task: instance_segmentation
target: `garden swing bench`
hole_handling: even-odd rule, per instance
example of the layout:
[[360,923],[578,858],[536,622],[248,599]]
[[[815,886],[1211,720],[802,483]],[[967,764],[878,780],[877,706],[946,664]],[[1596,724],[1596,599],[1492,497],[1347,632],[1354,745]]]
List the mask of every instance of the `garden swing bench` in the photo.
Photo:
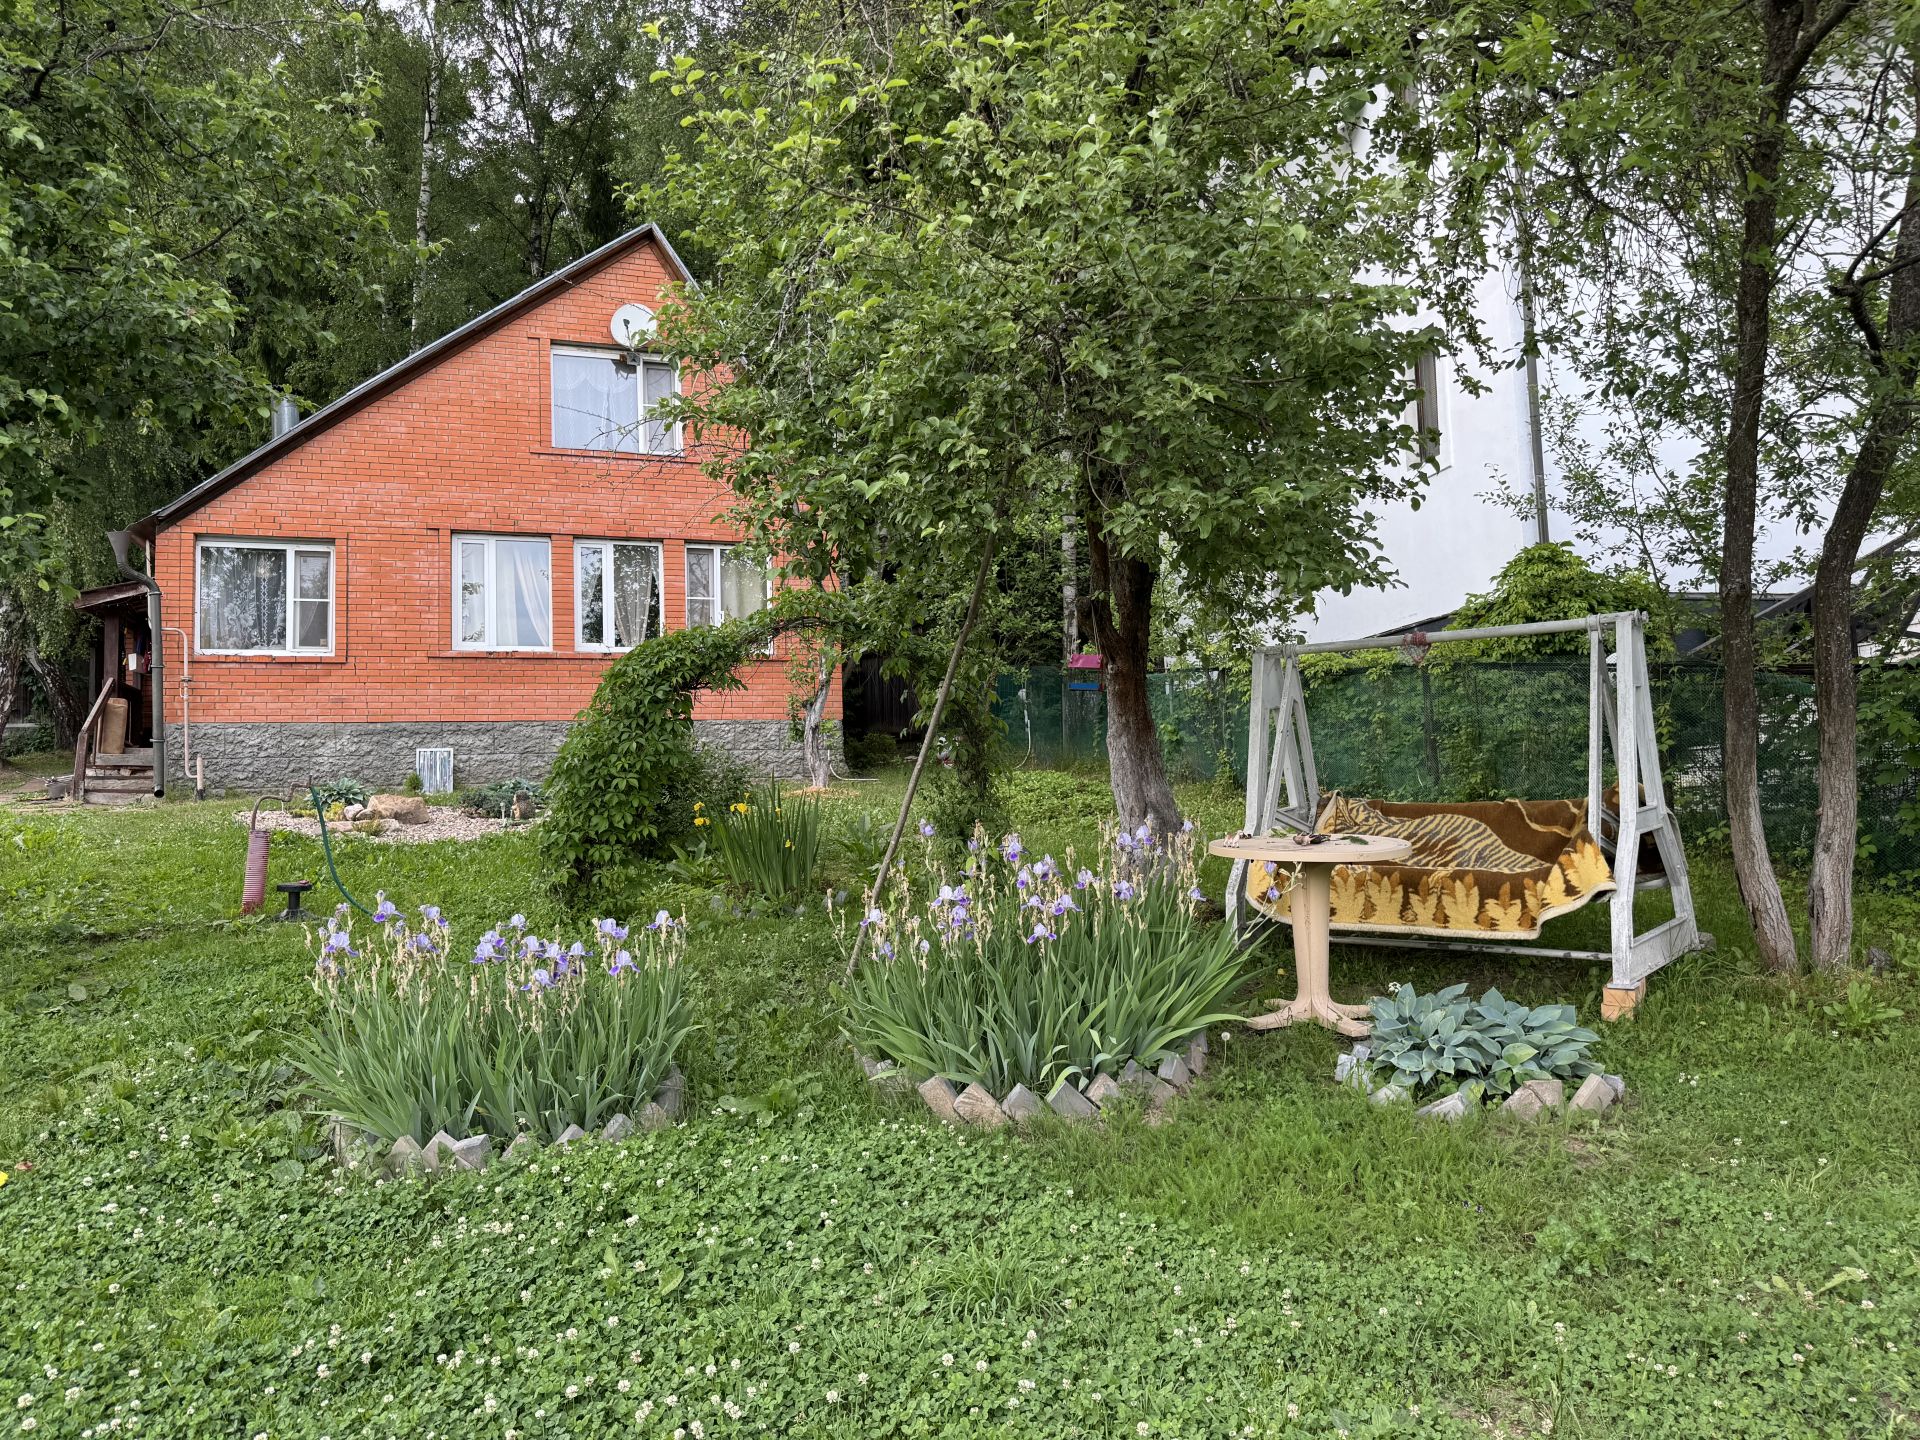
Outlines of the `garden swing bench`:
[[[1698,930],[1680,831],[1664,790],[1647,669],[1644,613],[1622,612],[1568,620],[1266,647],[1254,656],[1245,829],[1254,837],[1287,828],[1398,835],[1414,841],[1409,863],[1334,873],[1331,925],[1335,933],[1364,934],[1367,945],[1610,961],[1603,1013],[1610,1017],[1631,1014],[1652,971],[1711,940]],[[1588,741],[1585,800],[1399,804],[1321,795],[1299,657],[1398,647],[1418,656],[1431,644],[1583,632],[1588,635]],[[1611,948],[1589,951],[1485,943],[1480,936],[1532,937],[1543,920],[1579,907],[1610,889]],[[1237,933],[1248,931],[1250,909],[1269,919],[1282,919],[1286,900],[1270,867],[1242,859],[1233,864],[1225,903]],[[1639,888],[1669,888],[1674,917],[1636,934],[1633,899]],[[1616,797],[1639,797],[1608,817],[1603,761],[1609,750],[1615,759]],[[1643,865],[1642,841],[1651,841],[1658,864]]]

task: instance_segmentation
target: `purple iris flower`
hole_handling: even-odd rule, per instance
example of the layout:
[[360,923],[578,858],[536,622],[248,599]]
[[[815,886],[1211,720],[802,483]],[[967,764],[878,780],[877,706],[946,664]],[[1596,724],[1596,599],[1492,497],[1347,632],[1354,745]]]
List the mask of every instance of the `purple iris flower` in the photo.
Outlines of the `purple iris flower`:
[[1003,858],[1010,864],[1017,864],[1023,852],[1023,848],[1019,835],[1015,833],[1007,836],[1003,842],[1002,851]]
[[1033,930],[1025,939],[1025,943],[1030,945],[1038,942],[1057,938],[1056,933],[1049,928],[1045,920],[1037,920]]
[[1078,870],[1074,883],[1074,888],[1084,890],[1091,885],[1095,877],[1091,870],[1083,867]]
[[919,832],[924,839],[931,839],[935,834],[935,828],[931,823],[924,819],[919,822]]
[[628,928],[619,924],[611,918],[607,918],[596,921],[596,926],[600,934],[617,941],[626,939],[629,933]]
[[515,912],[508,921],[509,926],[517,930],[524,930],[527,922],[524,914]]
[[1154,847],[1155,842],[1150,826],[1142,823],[1134,832],[1134,840],[1143,847],[1150,849]]
[[949,917],[949,923],[953,928],[958,929],[968,923],[970,916],[970,911],[967,903],[956,904]]
[[438,948],[436,941],[430,936],[423,932],[417,932],[410,937],[409,943],[413,949],[430,953],[436,952]]
[[623,949],[616,952],[613,962],[608,968],[608,974],[615,976],[637,969],[632,960],[630,953]]
[[860,924],[860,928],[864,929],[870,926],[884,924],[886,919],[884,912],[877,908],[871,908]]
[[1270,886],[1265,893],[1264,898],[1269,903],[1276,902],[1280,897],[1281,892],[1277,886]]
[[970,853],[979,851],[979,843],[977,838],[970,838],[967,843],[967,848]]
[[1058,867],[1049,853],[1044,856],[1033,868],[1034,877],[1038,880],[1044,880],[1053,878],[1059,874]]
[[668,910],[660,909],[656,914],[653,920],[646,928],[649,932],[657,932],[671,929],[674,923]]
[[1123,830],[1115,836],[1115,847],[1122,852],[1130,852],[1134,847],[1133,837],[1127,832]]
[[1183,819],[1180,829],[1180,834],[1192,834],[1196,827],[1191,819]]
[[1198,902],[1203,901],[1207,898],[1204,891],[1196,885],[1189,888],[1188,898],[1193,901]]
[[521,987],[523,991],[545,990],[552,988],[555,983],[552,973],[543,967],[534,971],[528,984]]
[[1115,882],[1113,888],[1114,897],[1122,901],[1129,901],[1133,899],[1136,893],[1134,885],[1129,881],[1123,879]]
[[388,924],[399,918],[401,911],[388,900],[383,892],[377,892],[377,904],[372,916],[373,921],[383,924]]
[[473,963],[482,964],[502,958],[499,949],[501,938],[495,930],[488,930],[476,944],[473,956]]
[[883,958],[890,961],[895,958],[895,950],[887,940],[882,939],[876,942],[875,951]]
[[421,906],[421,914],[424,921],[433,925],[443,925],[442,913],[439,907],[432,905]]
[[1032,884],[1035,877],[1032,870],[1023,866],[1019,871],[1016,877],[1016,889],[1025,890]]
[[359,954],[351,948],[351,937],[347,931],[333,931],[328,933],[323,943],[323,953],[329,956],[347,955],[352,956]]
[[1070,896],[1062,895],[1053,902],[1050,912],[1056,917],[1060,917],[1071,911],[1076,912],[1080,909]]

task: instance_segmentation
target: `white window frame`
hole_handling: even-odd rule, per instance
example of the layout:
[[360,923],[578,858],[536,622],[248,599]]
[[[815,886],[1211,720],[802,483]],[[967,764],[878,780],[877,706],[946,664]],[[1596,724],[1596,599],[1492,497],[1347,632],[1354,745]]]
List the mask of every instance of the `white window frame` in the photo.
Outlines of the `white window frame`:
[[589,453],[617,453],[638,458],[682,455],[683,451],[682,427],[677,421],[666,429],[664,449],[654,450],[637,447],[628,451],[611,445],[581,447],[562,444],[555,433],[553,363],[555,356],[567,355],[617,362],[626,359],[635,362],[633,381],[637,397],[636,410],[638,431],[642,436],[648,421],[645,387],[645,367],[650,364],[670,368],[673,373],[673,395],[681,394],[681,379],[678,367],[664,357],[647,352],[635,352],[606,347],[572,344],[552,344],[549,350],[548,388],[549,410],[548,442],[556,449]]
[[[331,656],[335,650],[337,631],[337,555],[334,541],[268,539],[216,536],[198,536],[195,543],[194,632],[196,654],[232,656]],[[209,549],[276,549],[286,554],[286,630],[282,646],[250,649],[212,648],[204,643],[203,588],[204,554]],[[301,555],[324,554],[328,560],[327,641],[324,647],[300,647],[296,642],[298,631],[298,559]]]
[[[451,640],[453,649],[469,653],[508,652],[542,653],[553,651],[553,574],[551,537],[543,535],[479,532],[455,532],[450,551]],[[492,634],[493,598],[497,584],[496,541],[537,542],[546,545],[548,553],[548,643],[541,646],[497,644]],[[484,543],[486,560],[483,582],[483,619],[489,633],[481,643],[464,641],[461,631],[461,545],[477,542]]]
[[[720,567],[726,554],[739,547],[730,543],[688,543],[684,545],[683,568],[683,586],[688,609],[687,623],[691,627],[694,623],[691,613],[693,598],[687,570],[690,558],[695,551],[712,553],[714,560],[713,580],[714,588],[711,598],[711,618],[703,623],[713,625],[724,623],[727,618],[723,612],[723,590]],[[764,569],[765,589],[762,608],[772,603],[772,572]]]
[[657,603],[650,635],[663,634],[665,625],[664,568],[664,545],[658,541],[623,539],[576,539],[574,546],[574,589],[575,649],[596,653],[624,653],[633,647],[607,642],[595,642],[585,639],[579,592],[582,551],[592,549],[602,551],[601,589],[602,593],[602,619],[613,634],[612,618],[614,613],[614,550],[620,547],[648,548],[654,552],[657,593]]

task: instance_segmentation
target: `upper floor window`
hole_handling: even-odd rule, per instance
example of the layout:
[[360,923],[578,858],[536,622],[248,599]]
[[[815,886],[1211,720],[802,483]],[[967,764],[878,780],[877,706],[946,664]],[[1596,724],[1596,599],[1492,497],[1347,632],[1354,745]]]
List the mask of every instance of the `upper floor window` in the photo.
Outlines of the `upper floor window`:
[[626,650],[661,631],[661,547],[647,542],[579,541],[575,545],[576,605],[576,645],[583,649]]
[[455,535],[454,540],[454,648],[471,649],[550,649],[552,644],[550,542],[544,538]]
[[199,540],[197,547],[197,646],[202,652],[327,654],[333,650],[334,558],[331,544],[306,542]]
[[686,550],[687,626],[711,625],[753,614],[765,608],[769,598],[769,581],[766,569],[737,554],[733,546],[688,544]]
[[617,451],[626,453],[671,454],[680,451],[679,428],[654,417],[659,404],[678,390],[676,367],[663,361],[632,357],[627,352],[556,346],[551,351],[552,436],[555,448]]

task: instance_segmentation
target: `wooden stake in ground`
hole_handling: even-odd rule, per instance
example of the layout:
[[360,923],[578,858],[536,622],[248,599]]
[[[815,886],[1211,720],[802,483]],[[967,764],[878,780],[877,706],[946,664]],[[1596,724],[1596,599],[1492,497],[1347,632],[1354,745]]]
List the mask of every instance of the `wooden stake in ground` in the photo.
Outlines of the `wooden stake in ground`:
[[[990,537],[984,547],[969,604],[927,723],[926,729],[887,848],[878,866],[863,912],[870,911],[879,896],[907,824],[918,785],[937,735],[939,725],[949,698],[961,657],[976,623],[991,572],[993,542]],[[856,931],[846,970],[848,977],[853,973],[866,930],[864,926]]]

